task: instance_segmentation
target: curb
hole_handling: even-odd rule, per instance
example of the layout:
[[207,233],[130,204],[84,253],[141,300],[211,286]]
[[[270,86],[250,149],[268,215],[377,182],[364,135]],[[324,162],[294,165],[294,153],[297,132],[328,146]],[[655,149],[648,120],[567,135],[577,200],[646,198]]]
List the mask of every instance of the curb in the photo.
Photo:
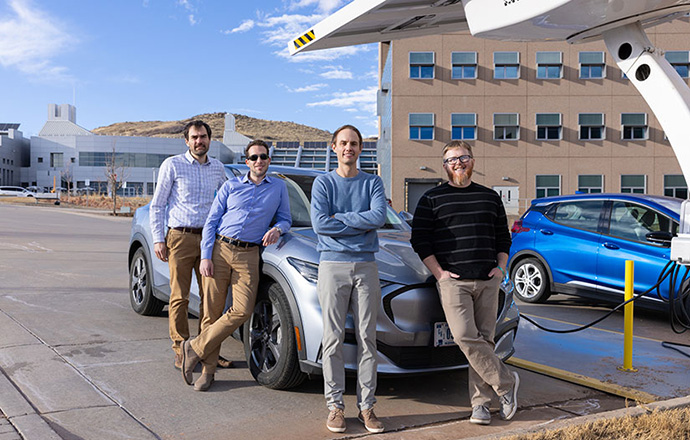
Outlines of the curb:
[[33,406],[26,399],[3,372],[0,368],[0,408],[10,423],[23,439],[61,440],[61,438],[37,412]]
[[470,438],[465,440],[488,440],[504,438],[508,436],[527,435],[545,431],[553,431],[570,426],[583,424],[593,422],[604,419],[610,419],[621,418],[627,416],[639,416],[656,409],[661,410],[668,410],[686,407],[690,407],[690,396],[685,396],[664,401],[660,401],[652,403],[588,415],[570,418],[550,424],[547,426],[538,426],[527,428],[522,428],[501,432],[503,433],[492,434]]

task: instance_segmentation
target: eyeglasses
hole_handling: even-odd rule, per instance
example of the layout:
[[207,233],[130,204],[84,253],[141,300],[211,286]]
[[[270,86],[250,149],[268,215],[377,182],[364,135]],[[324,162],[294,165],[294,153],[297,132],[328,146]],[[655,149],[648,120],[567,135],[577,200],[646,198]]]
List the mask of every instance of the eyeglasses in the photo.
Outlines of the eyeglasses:
[[263,153],[258,155],[256,154],[247,157],[248,160],[253,162],[258,160],[259,158],[264,161],[268,159],[270,157],[266,154]]
[[461,156],[449,157],[443,160],[444,165],[445,164],[450,164],[452,165],[457,163],[458,161],[464,164],[469,162],[473,157],[474,156],[467,155],[463,155]]

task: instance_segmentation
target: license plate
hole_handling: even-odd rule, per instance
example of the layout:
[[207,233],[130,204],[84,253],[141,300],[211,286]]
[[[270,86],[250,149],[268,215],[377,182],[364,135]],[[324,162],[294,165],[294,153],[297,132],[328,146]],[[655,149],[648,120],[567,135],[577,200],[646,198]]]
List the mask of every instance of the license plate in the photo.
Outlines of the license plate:
[[435,328],[434,347],[439,347],[450,346],[455,344],[453,337],[447,322],[437,322],[434,324]]

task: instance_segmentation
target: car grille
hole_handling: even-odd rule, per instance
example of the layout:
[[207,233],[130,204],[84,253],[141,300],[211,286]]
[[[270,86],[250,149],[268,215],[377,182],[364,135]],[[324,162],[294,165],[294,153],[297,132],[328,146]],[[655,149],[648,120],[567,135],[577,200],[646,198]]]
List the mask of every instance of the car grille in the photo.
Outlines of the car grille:
[[434,368],[466,365],[467,361],[465,356],[457,346],[441,347],[396,347],[387,345],[379,341],[377,343],[377,349],[400,368],[411,369]]

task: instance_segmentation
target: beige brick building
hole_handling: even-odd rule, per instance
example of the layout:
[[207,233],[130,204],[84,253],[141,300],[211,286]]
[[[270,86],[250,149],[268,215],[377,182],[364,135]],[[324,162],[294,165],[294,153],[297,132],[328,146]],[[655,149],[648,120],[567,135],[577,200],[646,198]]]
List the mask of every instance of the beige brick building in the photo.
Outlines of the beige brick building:
[[[500,191],[510,214],[522,213],[531,200],[539,196],[577,192],[639,192],[687,197],[687,188],[674,153],[659,123],[639,94],[607,53],[603,41],[572,45],[562,42],[521,43],[477,39],[465,32],[394,41],[380,45],[380,88],[378,102],[381,129],[378,150],[381,173],[395,208],[413,211],[422,192],[445,178],[440,157],[443,146],[452,139],[462,138],[472,145],[476,159],[474,181]],[[682,76],[688,77],[690,41],[690,22],[687,18],[648,29],[648,36],[656,47],[665,51],[668,59]]]

